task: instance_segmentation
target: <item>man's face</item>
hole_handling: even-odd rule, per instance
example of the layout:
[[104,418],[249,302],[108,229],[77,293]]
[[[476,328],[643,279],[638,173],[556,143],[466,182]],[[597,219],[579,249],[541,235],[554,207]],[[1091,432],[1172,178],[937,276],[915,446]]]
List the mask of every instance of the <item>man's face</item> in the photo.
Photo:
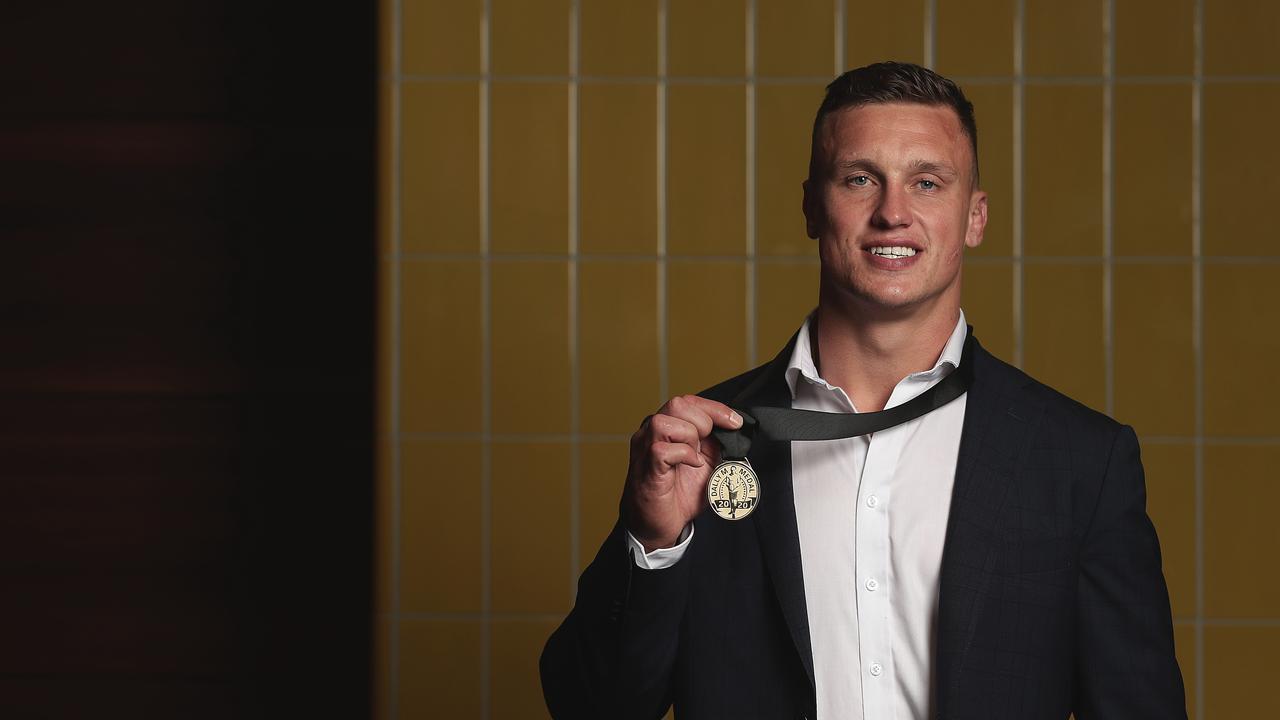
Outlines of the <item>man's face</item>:
[[824,287],[868,309],[909,310],[954,303],[958,308],[963,246],[977,247],[981,242],[986,221],[986,194],[977,190],[971,146],[954,111],[948,107],[905,103],[881,103],[843,109],[827,115],[819,134],[815,175],[804,183],[804,208],[809,236],[818,240]]

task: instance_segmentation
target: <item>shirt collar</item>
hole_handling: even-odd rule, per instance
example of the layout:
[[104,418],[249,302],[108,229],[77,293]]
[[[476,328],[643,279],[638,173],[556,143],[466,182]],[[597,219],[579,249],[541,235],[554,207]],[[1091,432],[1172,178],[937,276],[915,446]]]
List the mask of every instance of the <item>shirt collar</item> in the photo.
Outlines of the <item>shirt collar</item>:
[[[799,331],[785,375],[793,400],[795,399],[798,379],[802,376],[806,381],[827,389],[837,389],[820,377],[813,358],[811,348],[811,331],[816,311],[808,316]],[[964,342],[967,335],[967,326],[964,313],[961,309],[956,325],[943,348],[935,365],[929,370],[910,374],[908,378],[929,379],[959,366]]]

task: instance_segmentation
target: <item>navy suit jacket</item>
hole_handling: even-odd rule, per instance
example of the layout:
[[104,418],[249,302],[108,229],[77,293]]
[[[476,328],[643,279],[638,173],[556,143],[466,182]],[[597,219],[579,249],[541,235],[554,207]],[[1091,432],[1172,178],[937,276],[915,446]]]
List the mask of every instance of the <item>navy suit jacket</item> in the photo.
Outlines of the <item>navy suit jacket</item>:
[[[1184,689],[1173,648],[1171,616],[1155,531],[1145,511],[1145,486],[1134,431],[1046,387],[976,346],[973,383],[969,389],[941,569],[935,665],[935,714],[940,719],[1093,719],[1185,718]],[[695,520],[696,535],[684,557],[669,569],[647,571],[633,564],[619,523],[580,579],[575,607],[547,643],[541,661],[544,695],[554,718],[660,718],[673,702],[679,719],[795,719],[816,717],[811,635],[825,628],[809,627],[792,490],[790,443],[755,441],[749,458],[761,481],[761,503],[748,520],[729,523],[707,511]],[[774,361],[710,389],[703,394],[726,403],[754,384],[756,389],[736,405],[790,406],[790,394],[783,374],[791,353],[790,344]]]

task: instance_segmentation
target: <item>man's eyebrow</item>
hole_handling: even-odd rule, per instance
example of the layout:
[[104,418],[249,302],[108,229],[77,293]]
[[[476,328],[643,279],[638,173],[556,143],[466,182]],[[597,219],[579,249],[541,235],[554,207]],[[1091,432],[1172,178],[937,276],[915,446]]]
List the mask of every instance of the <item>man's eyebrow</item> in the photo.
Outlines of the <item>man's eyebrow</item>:
[[[925,172],[950,177],[958,175],[957,171],[947,164],[928,160],[918,159],[907,163],[912,172]],[[879,164],[869,159],[863,158],[849,158],[835,162],[837,170],[844,171],[857,169],[866,170],[873,173],[883,175],[884,171]]]
[[925,172],[947,176],[954,176],[958,174],[952,167],[946,164],[925,160],[915,160],[910,163],[911,168],[917,172]]
[[837,161],[836,165],[839,170],[862,169],[882,174],[882,170],[878,164],[871,160],[862,158],[848,158],[848,159]]

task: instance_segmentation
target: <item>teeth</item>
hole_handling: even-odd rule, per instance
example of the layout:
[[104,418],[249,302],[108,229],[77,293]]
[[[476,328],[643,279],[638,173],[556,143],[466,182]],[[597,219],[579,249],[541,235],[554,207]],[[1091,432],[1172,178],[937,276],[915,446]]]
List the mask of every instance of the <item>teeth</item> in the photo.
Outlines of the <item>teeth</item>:
[[914,256],[917,250],[907,247],[872,247],[871,252],[876,255],[889,258],[898,258]]

